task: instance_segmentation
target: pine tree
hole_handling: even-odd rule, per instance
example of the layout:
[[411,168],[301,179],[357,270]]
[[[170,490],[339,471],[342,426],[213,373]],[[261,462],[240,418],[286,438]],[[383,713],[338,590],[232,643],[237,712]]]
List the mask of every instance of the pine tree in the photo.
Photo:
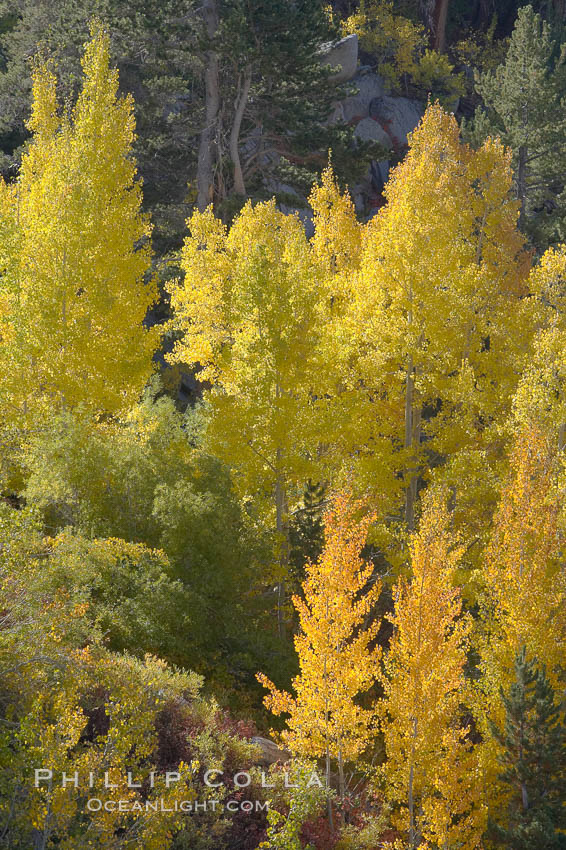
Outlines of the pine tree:
[[391,619],[394,631],[382,679],[385,693],[381,703],[382,727],[387,758],[383,768],[386,798],[394,805],[394,823],[408,837],[408,847],[450,847],[475,848],[479,846],[482,830],[482,817],[478,802],[478,768],[461,717],[467,686],[464,675],[471,623],[468,615],[463,614],[460,592],[453,585],[453,573],[464,551],[450,531],[450,517],[442,495],[432,493],[425,506],[417,534],[412,537],[410,579],[400,579],[394,589],[395,609]]
[[302,503],[296,510],[290,522],[290,565],[293,578],[300,585],[304,579],[304,569],[307,562],[314,563],[318,558],[322,550],[324,541],[323,507],[325,499],[326,487],[322,484],[313,482],[309,480],[305,486]]
[[0,183],[0,229],[2,233],[0,297],[2,305],[0,336],[0,371],[2,376],[3,416],[15,417],[45,407],[74,407],[81,404],[93,411],[117,411],[132,403],[142,390],[152,370],[151,358],[158,341],[158,330],[143,327],[147,311],[157,296],[154,284],[146,282],[151,260],[150,225],[141,212],[141,190],[131,156],[134,128],[132,99],[118,96],[118,73],[109,67],[108,36],[97,26],[83,56],[83,86],[71,114],[61,115],[57,101],[55,76],[46,64],[39,63],[34,73],[33,108],[29,126],[33,136],[15,184]]
[[503,143],[513,151],[515,192],[521,206],[519,225],[537,248],[544,249],[547,245],[564,239],[565,196],[563,190],[566,180],[566,120],[565,116],[566,77],[560,44],[554,42],[549,27],[529,5],[519,10],[505,61],[497,70],[479,76],[476,86],[486,108],[477,112],[473,134],[476,139],[483,139],[488,135],[498,135]]
[[363,503],[354,500],[346,493],[340,493],[324,516],[325,546],[318,560],[307,565],[302,598],[294,595],[293,603],[299,615],[300,632],[294,639],[301,673],[292,680],[294,695],[279,690],[261,673],[257,678],[270,692],[264,701],[267,708],[275,714],[288,714],[287,729],[281,734],[292,752],[304,756],[326,756],[327,781],[329,778],[331,757],[338,760],[341,796],[344,796],[344,762],[357,758],[369,743],[375,712],[361,707],[356,700],[372,687],[376,679],[381,648],[372,646],[379,626],[376,621],[367,626],[368,618],[380,594],[382,584],[373,578],[373,564],[362,561],[360,554],[374,516],[368,513],[358,519]]
[[560,850],[566,847],[566,812],[564,806],[566,795],[566,728],[564,717],[544,668],[537,666],[536,660],[529,658],[524,646],[515,658],[515,678],[507,691],[501,690],[501,699],[506,713],[503,729],[492,723],[492,733],[502,749],[499,762],[504,771],[498,777],[510,795],[506,823],[491,823],[491,832],[498,845],[515,850]]
[[[203,210],[211,200],[223,201],[232,191],[241,200],[249,195],[250,181],[257,187],[262,172],[273,172],[273,154],[305,153],[305,142],[309,150],[329,136],[329,129],[322,126],[332,109],[336,89],[329,81],[329,71],[313,59],[321,43],[331,38],[331,25],[322,0],[290,2],[286,0],[208,0],[204,7],[209,49],[205,70],[207,121],[202,133],[199,161],[199,209]],[[230,174],[223,167],[223,149],[227,149],[230,165]],[[248,157],[242,157],[241,145],[246,142]],[[210,184],[216,170],[216,187]]]

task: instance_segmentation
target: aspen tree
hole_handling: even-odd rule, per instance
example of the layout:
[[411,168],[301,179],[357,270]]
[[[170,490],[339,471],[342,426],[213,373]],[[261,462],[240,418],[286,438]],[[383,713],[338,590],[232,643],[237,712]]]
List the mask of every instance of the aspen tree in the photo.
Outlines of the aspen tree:
[[560,451],[566,446],[566,360],[564,353],[566,346],[566,245],[548,249],[531,271],[529,279],[529,289],[536,308],[537,331],[532,340],[531,355],[526,364],[513,400],[512,427],[529,430],[535,423],[538,430],[542,430],[550,440],[557,440]]
[[401,578],[394,589],[395,609],[391,619],[394,631],[382,678],[385,694],[380,706],[387,759],[383,768],[387,796],[396,809],[396,825],[407,835],[409,848],[450,847],[474,848],[479,846],[483,823],[476,792],[479,775],[465,726],[461,722],[461,707],[467,688],[464,673],[471,624],[468,615],[463,615],[460,593],[453,585],[453,574],[463,550],[450,530],[450,517],[441,494],[433,493],[425,504],[418,532],[411,539],[411,570],[409,579]]
[[561,564],[563,537],[560,525],[560,514],[564,500],[558,485],[558,468],[555,450],[547,437],[535,428],[522,433],[518,438],[511,457],[512,475],[503,491],[486,554],[484,571],[485,591],[483,611],[489,625],[490,654],[500,659],[493,673],[500,685],[507,675],[512,675],[515,657],[525,648],[529,656],[544,664],[553,682],[564,657],[566,621],[565,617],[566,579]]
[[551,684],[559,688],[566,647],[566,577],[562,564],[563,535],[560,517],[563,506],[555,443],[538,429],[526,429],[518,436],[511,459],[512,474],[503,491],[486,554],[482,572],[483,590],[480,602],[480,626],[477,640],[482,672],[476,696],[476,715],[484,740],[480,752],[490,803],[495,809],[501,804],[498,759],[501,749],[491,732],[492,724],[503,727],[505,709],[500,690],[510,688],[514,673],[515,659],[523,650],[545,668]]
[[150,266],[150,224],[141,213],[141,190],[131,152],[134,135],[133,101],[118,95],[118,72],[109,66],[109,39],[100,26],[93,26],[92,40],[84,48],[82,89],[70,114],[64,113],[57,102],[55,77],[48,65],[40,61],[34,70],[32,111],[28,126],[33,134],[16,183],[8,185],[0,180],[0,267],[0,363],[5,416],[16,416],[44,405],[73,407],[82,404],[95,411],[116,411],[134,402],[152,371],[151,359],[159,338],[157,330],[144,328],[144,318],[157,293],[153,284],[144,282]]
[[379,627],[378,621],[364,627],[368,617],[381,592],[381,583],[373,578],[373,565],[360,557],[374,514],[357,517],[364,503],[352,500],[348,493],[340,493],[325,516],[325,547],[317,562],[306,566],[306,578],[303,584],[304,599],[294,595],[293,602],[299,616],[300,631],[294,638],[300,669],[292,684],[294,694],[282,692],[262,673],[257,678],[270,692],[264,701],[267,708],[276,715],[288,714],[287,728],[281,735],[292,752],[302,756],[325,756],[328,783],[332,757],[338,760],[341,798],[344,798],[344,762],[358,757],[370,741],[375,712],[361,707],[355,700],[370,689],[376,679],[381,649],[372,645]]
[[512,183],[509,156],[499,143],[488,140],[477,153],[460,142],[457,121],[437,104],[429,106],[421,123],[410,138],[409,154],[392,174],[386,189],[387,205],[367,224],[362,237],[362,253],[349,324],[357,350],[358,384],[372,400],[375,436],[385,435],[394,446],[382,459],[403,473],[405,484],[405,521],[410,530],[414,525],[418,477],[429,474],[421,443],[449,459],[488,442],[489,426],[502,411],[508,409],[521,367],[525,317],[519,299],[525,288],[526,255],[522,254],[523,241],[515,226],[519,207],[510,197]]
[[190,231],[183,249],[182,262],[185,278],[171,287],[171,301],[175,314],[171,327],[181,333],[169,360],[201,366],[199,377],[212,385],[206,397],[210,404],[211,415],[207,433],[207,446],[231,466],[240,494],[254,497],[260,516],[275,525],[279,555],[275,578],[279,588],[279,631],[284,632],[284,586],[289,562],[289,501],[300,497],[305,481],[314,476],[312,471],[317,439],[314,398],[317,381],[317,348],[321,291],[302,223],[297,217],[283,215],[272,201],[253,206],[248,202],[229,230],[209,211],[194,214],[188,222]]

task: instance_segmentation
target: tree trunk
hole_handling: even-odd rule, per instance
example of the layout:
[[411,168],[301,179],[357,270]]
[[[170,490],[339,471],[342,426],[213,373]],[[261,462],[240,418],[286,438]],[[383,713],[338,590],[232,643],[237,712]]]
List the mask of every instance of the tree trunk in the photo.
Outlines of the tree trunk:
[[[325,752],[326,758],[326,778],[327,804],[328,820],[330,831],[334,833],[334,828],[332,808],[332,801],[330,795],[330,754],[329,715],[328,694],[327,671],[327,659],[325,655],[323,670],[323,676],[325,691],[325,722],[326,748]],[[328,615],[328,597],[326,600],[326,610]]]
[[412,420],[413,406],[414,378],[414,371],[412,355],[409,354],[406,376],[405,412],[405,428],[404,445],[406,449],[411,446],[413,426]]
[[435,0],[419,0],[419,9],[421,18],[424,25],[430,36],[433,30],[434,13],[435,5]]
[[[404,447],[408,449],[414,446],[416,437],[420,440],[420,412],[414,411],[414,383],[415,371],[412,356],[409,354],[406,377],[405,410],[405,428]],[[410,476],[405,495],[405,521],[410,531],[414,529],[414,511],[416,499],[418,474],[416,458],[413,467],[410,471]]]
[[409,847],[414,850],[416,842],[416,831],[414,809],[414,758],[417,733],[417,718],[413,719],[413,729],[411,749],[411,757],[409,775],[408,800],[409,818]]
[[[33,845],[32,850],[46,850],[51,833],[51,829],[50,827],[52,814],[51,803],[48,803],[43,827],[42,831],[36,828],[32,829],[32,839]],[[51,791],[51,779],[49,782],[49,788]]]
[[327,810],[329,826],[331,833],[334,833],[334,828],[332,808],[332,801],[330,795],[330,755],[329,746],[327,742],[326,749],[326,776],[327,798]]
[[[217,124],[220,107],[219,62],[217,53],[212,49],[208,49],[205,55],[205,125],[201,133],[198,157],[197,174],[197,204],[199,211],[203,212],[214,200],[214,166],[216,155]],[[214,38],[218,27],[218,14],[216,0],[203,0],[202,15],[206,36],[210,39]]]
[[[288,573],[289,559],[289,538],[288,515],[286,492],[282,475],[279,470],[276,475],[275,488],[276,520],[276,529],[279,539],[279,568],[280,572],[277,593],[277,608],[278,634],[282,640],[285,636],[284,606],[285,602],[285,580]],[[281,456],[281,450],[277,449],[278,471]]]
[[419,0],[419,7],[421,18],[429,36],[429,42],[431,47],[439,52],[443,52],[445,44],[445,33],[449,0]]
[[338,760],[339,782],[339,792],[341,804],[341,820],[343,826],[345,822],[345,813],[344,809],[345,795],[345,786],[344,767],[342,751],[340,746],[338,753]]
[[446,25],[449,0],[436,0],[433,16],[433,27],[432,40],[433,48],[440,53],[444,52],[445,44]]
[[526,198],[527,193],[526,186],[526,171],[527,149],[526,145],[520,145],[518,152],[517,183],[517,197],[520,203],[520,210],[518,222],[518,226],[520,230],[523,230],[525,216]]
[[415,506],[417,498],[417,492],[419,472],[418,459],[418,452],[420,444],[421,426],[421,410],[419,406],[418,408],[412,410],[412,416],[413,428],[411,438],[411,445],[414,449],[413,464],[411,472],[411,476],[407,490],[406,503],[406,520],[409,530],[414,530],[415,522]]
[[252,77],[252,67],[248,64],[240,77],[235,105],[235,112],[230,135],[229,146],[230,157],[233,165],[233,170],[234,192],[238,195],[245,197],[246,193],[245,185],[239,151],[239,137],[244,113],[248,100]]

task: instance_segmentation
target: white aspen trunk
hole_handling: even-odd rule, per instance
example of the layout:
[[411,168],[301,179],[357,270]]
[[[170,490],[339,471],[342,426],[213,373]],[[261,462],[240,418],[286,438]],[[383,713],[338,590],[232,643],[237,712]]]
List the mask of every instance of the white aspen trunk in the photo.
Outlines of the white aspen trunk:
[[411,850],[415,847],[416,832],[414,808],[414,764],[415,748],[417,733],[417,718],[413,719],[413,729],[411,750],[409,776],[408,797],[409,819],[409,843]]
[[229,152],[233,167],[234,192],[239,195],[246,197],[246,191],[239,150],[239,139],[242,122],[249,95],[252,78],[252,66],[248,65],[241,76],[238,87],[238,92],[235,103],[235,112],[230,135],[229,144]]
[[343,757],[342,753],[341,744],[339,744],[338,757],[339,785],[339,792],[341,804],[341,821],[343,825],[345,821],[344,803],[345,801],[345,783],[344,770]]
[[288,573],[289,561],[289,535],[287,501],[284,481],[280,471],[281,450],[277,449],[277,471],[275,484],[276,530],[278,535],[280,548],[279,553],[279,568],[280,572],[277,590],[277,608],[278,634],[282,640],[285,636],[285,627],[284,610],[286,593],[285,588],[285,580]]

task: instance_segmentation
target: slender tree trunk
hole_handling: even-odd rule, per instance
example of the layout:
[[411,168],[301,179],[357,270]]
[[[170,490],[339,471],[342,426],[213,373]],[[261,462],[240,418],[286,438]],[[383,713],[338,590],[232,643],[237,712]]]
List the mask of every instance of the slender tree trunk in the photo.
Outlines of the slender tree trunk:
[[414,530],[415,520],[415,506],[417,498],[417,491],[419,474],[418,457],[418,452],[420,444],[421,428],[421,408],[413,408],[412,415],[413,427],[411,440],[411,444],[414,450],[413,466],[407,492],[406,511],[406,519],[409,530]]
[[526,145],[520,145],[518,152],[517,183],[517,196],[520,203],[520,210],[518,224],[519,229],[523,230],[526,208],[526,197],[527,193],[526,186],[526,171],[527,149]]
[[416,833],[414,807],[414,762],[415,748],[417,733],[417,719],[413,718],[413,728],[411,749],[409,775],[408,797],[409,819],[409,845],[411,849],[415,848],[416,840]]
[[523,811],[527,811],[529,807],[529,803],[527,787],[525,782],[521,782],[521,795]]
[[[409,354],[406,377],[405,406],[405,429],[404,446],[408,449],[419,445],[416,441],[420,442],[420,410],[414,410],[414,390],[415,370],[412,355]],[[416,499],[418,478],[417,458],[415,453],[413,466],[410,471],[410,476],[406,490],[405,501],[405,521],[410,531],[414,529],[414,511]]]
[[282,640],[285,636],[285,621],[284,617],[285,595],[285,580],[288,573],[289,561],[289,537],[288,514],[286,492],[284,481],[280,471],[281,450],[277,449],[277,471],[275,485],[276,523],[276,529],[279,540],[279,569],[280,573],[277,591],[277,608],[278,634]]
[[[47,810],[45,817],[43,830],[41,830],[34,828],[32,834],[33,850],[46,850],[51,833],[51,815],[52,817],[51,803],[48,803]],[[51,789],[51,779],[50,781],[50,791]]]
[[338,757],[339,785],[339,792],[341,804],[341,819],[343,825],[345,821],[344,801],[345,803],[345,787],[344,766],[341,745],[339,746]]
[[[323,670],[323,678],[325,690],[325,724],[326,746],[325,750],[326,762],[325,766],[326,770],[327,809],[329,828],[333,834],[334,828],[332,806],[332,801],[330,795],[330,752],[329,729],[328,683],[327,682],[327,660],[325,656]],[[328,615],[328,597],[326,600],[326,609]]]
[[233,165],[233,169],[234,191],[237,195],[246,196],[246,192],[244,179],[239,152],[239,141],[241,126],[245,110],[248,100],[252,77],[252,66],[248,65],[240,77],[235,105],[235,112],[230,135],[229,146],[230,157]]
[[413,427],[412,417],[413,409],[414,378],[413,356],[409,354],[407,367],[406,378],[405,407],[405,428],[404,445],[406,449],[411,446]]
[[[419,732],[419,724],[418,719],[420,714],[418,692],[421,690],[417,682],[417,671],[413,670],[413,696],[412,700],[413,704],[412,721],[413,726],[411,737],[408,791],[409,826],[409,843],[411,850],[416,850],[418,831],[416,827],[414,799],[414,773],[417,737]],[[419,597],[418,616],[418,626],[415,650],[416,654],[420,652],[422,641],[423,607],[423,597],[425,577],[425,570],[423,570],[421,580]]]
[[[219,60],[215,50],[209,49],[205,54],[205,125],[201,133],[198,157],[197,174],[197,208],[202,212],[214,201],[214,165],[216,157],[216,146],[218,118],[220,105]],[[218,13],[216,0],[203,0],[202,15],[206,36],[210,39],[214,38],[218,27]]]
[[332,801],[330,795],[330,753],[328,741],[327,740],[326,749],[326,777],[327,799],[327,811],[329,826],[331,833],[334,833],[334,828],[332,806]]
[[441,53],[444,52],[447,16],[449,4],[449,0],[436,0],[433,18],[433,48]]

